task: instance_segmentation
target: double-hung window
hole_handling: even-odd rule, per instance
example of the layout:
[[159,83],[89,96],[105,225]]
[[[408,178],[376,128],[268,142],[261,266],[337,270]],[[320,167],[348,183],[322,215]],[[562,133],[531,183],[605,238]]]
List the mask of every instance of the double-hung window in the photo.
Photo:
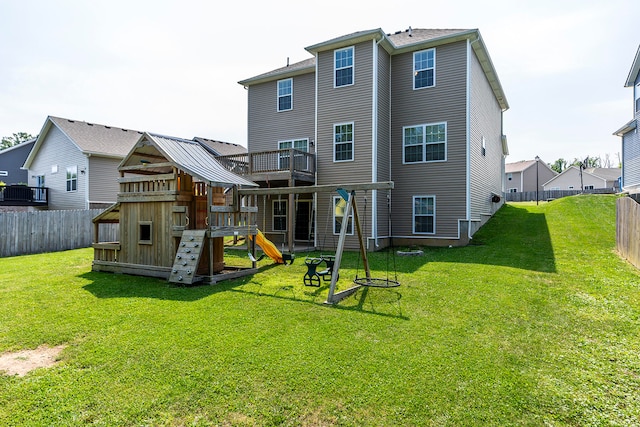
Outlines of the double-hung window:
[[[347,204],[346,200],[340,196],[333,196],[333,234],[340,234],[342,226],[345,222],[345,218],[344,215]],[[353,211],[350,211],[347,222],[346,227],[347,225],[346,235],[353,235]]]
[[435,49],[429,49],[423,51],[415,52],[413,58],[413,88],[417,89],[435,86]]
[[334,86],[337,87],[351,85],[353,84],[354,76],[354,47],[347,47],[349,48],[339,49],[334,51],[334,66],[335,74]]
[[416,163],[427,162],[446,161],[447,135],[447,123],[438,123],[404,127],[403,130],[403,163]]
[[292,103],[293,83],[293,79],[289,78],[277,82],[278,98],[278,106],[277,111],[285,111],[292,110]]
[[67,167],[66,172],[66,191],[68,192],[72,192],[77,191],[77,166],[70,166],[72,167]]
[[413,233],[418,234],[435,234],[435,196],[413,196]]
[[285,199],[283,200],[273,200],[273,231],[287,231],[287,200]]
[[[283,141],[279,141],[278,144],[279,150],[295,149],[304,152],[308,152],[308,139],[300,139]],[[290,168],[290,152],[279,152],[279,170]],[[307,170],[308,166],[306,162],[307,157],[299,153],[296,156],[294,153],[294,167],[297,169]]]
[[353,123],[343,123],[334,125],[334,162],[349,161],[354,159],[354,127]]

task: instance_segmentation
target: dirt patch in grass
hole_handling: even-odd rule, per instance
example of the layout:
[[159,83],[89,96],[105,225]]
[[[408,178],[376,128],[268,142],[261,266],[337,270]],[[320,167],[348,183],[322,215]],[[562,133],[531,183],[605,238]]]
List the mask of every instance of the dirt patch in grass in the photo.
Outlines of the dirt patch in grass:
[[42,345],[33,350],[25,350],[0,354],[0,374],[24,376],[29,372],[35,369],[43,367],[51,367],[57,363],[57,358],[60,353],[66,346],[62,345],[51,347],[46,345]]

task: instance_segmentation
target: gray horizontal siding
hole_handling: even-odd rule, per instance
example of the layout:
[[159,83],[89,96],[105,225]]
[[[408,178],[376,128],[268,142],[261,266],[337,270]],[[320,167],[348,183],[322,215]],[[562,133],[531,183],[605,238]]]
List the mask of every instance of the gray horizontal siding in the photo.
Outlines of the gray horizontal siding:
[[293,77],[293,110],[277,112],[277,80],[255,85],[249,86],[248,119],[248,150],[252,152],[278,150],[278,141],[299,138],[306,138],[313,139],[314,135],[315,85],[315,73],[309,73]]
[[[398,236],[412,236],[412,196],[417,195],[436,195],[436,234],[430,237],[458,237],[458,221],[466,217],[466,48],[466,41],[443,46],[436,48],[436,87],[413,90],[413,52],[394,56],[392,66],[392,115],[391,128],[392,160],[392,177],[395,183],[393,195],[393,235]],[[403,164],[403,127],[438,122],[447,122],[447,162]]]
[[[487,79],[473,50],[469,48],[470,58],[470,187],[470,219],[481,221],[474,224],[481,225],[501,206],[503,202],[495,203],[491,200],[493,194],[502,195],[504,157],[502,149],[501,110]],[[485,155],[482,154],[482,141],[483,137],[485,142]]]
[[[45,184],[49,189],[49,209],[54,210],[65,209],[84,209],[88,206],[86,202],[87,182],[86,175],[80,173],[81,169],[86,169],[88,165],[86,157],[73,142],[68,139],[56,126],[52,126],[46,136],[29,170],[29,185],[35,186],[36,182],[32,176],[45,175]],[[66,192],[66,169],[71,166],[77,166],[78,176],[77,191],[71,192]],[[52,172],[52,166],[56,165],[58,169],[57,173]]]
[[117,196],[119,189],[118,179],[119,177],[118,166],[122,159],[109,158],[93,156],[89,158],[89,199],[90,203],[99,203],[106,202],[115,203],[117,200]]
[[622,144],[623,166],[623,187],[634,186],[640,185],[640,138],[637,132],[633,131],[624,135]]

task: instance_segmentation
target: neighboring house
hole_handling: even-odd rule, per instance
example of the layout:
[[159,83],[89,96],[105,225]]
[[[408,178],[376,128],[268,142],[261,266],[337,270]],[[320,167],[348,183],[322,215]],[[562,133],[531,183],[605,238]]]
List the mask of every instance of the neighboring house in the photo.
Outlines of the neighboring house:
[[29,154],[35,143],[36,139],[35,138],[10,147],[0,150],[0,181],[1,181],[8,185],[12,185],[27,184],[28,180],[28,171],[21,169],[21,168]]
[[543,191],[542,185],[557,175],[557,172],[550,168],[548,164],[540,159],[536,160],[527,160],[505,164],[505,187],[507,192],[517,193],[518,192],[535,192],[537,186],[539,191]]
[[[393,181],[395,186],[390,195],[382,191],[361,192],[358,197],[367,244],[383,247],[389,245],[391,234],[395,245],[407,244],[462,245],[503,205],[505,159],[508,152],[506,137],[502,134],[503,112],[508,109],[508,103],[480,33],[477,29],[464,30],[410,29],[391,34],[375,29],[349,34],[306,47],[314,57],[238,82],[248,89],[248,178],[264,187],[270,186],[354,183]],[[311,193],[263,201],[267,217],[262,219],[267,232],[280,231],[287,233],[289,242],[315,235],[315,244],[323,247],[325,239],[334,242],[341,226],[338,195],[328,199]],[[275,152],[268,163],[271,169],[256,170],[257,159]],[[351,236],[347,246],[358,247],[356,238]]]
[[[84,209],[108,207],[116,201],[119,190],[118,179],[118,166],[144,132],[69,119],[49,116],[46,120],[32,150],[24,162],[24,168],[28,170],[28,182],[31,187],[48,187],[49,209]],[[214,155],[246,152],[245,148],[238,145],[202,138],[195,138],[196,142]]]
[[640,193],[640,137],[638,134],[637,123],[640,118],[640,46],[637,51],[626,81],[624,87],[633,87],[633,119],[613,133],[622,138],[622,167],[621,184],[622,190],[631,193]]
[[580,190],[609,189],[616,192],[619,191],[619,180],[621,172],[621,168],[589,168],[581,170],[579,166],[570,166],[569,168],[543,184],[544,191],[555,190]]
[[49,210],[67,209],[86,209],[107,207],[116,201],[118,192],[118,165],[141,136],[142,132],[109,126],[49,116],[46,120],[31,152],[24,164],[24,168],[29,170],[29,185],[36,187],[45,186],[49,188]]

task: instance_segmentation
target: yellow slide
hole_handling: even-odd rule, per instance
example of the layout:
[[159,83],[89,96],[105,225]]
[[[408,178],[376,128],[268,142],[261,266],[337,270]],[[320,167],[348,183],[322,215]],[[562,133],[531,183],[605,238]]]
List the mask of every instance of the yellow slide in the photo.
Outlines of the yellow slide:
[[[262,232],[258,228],[256,238],[256,242],[262,249],[266,255],[273,259],[276,263],[281,264],[285,264],[282,253],[278,250],[274,243],[267,239]],[[252,238],[251,234],[248,238]]]

